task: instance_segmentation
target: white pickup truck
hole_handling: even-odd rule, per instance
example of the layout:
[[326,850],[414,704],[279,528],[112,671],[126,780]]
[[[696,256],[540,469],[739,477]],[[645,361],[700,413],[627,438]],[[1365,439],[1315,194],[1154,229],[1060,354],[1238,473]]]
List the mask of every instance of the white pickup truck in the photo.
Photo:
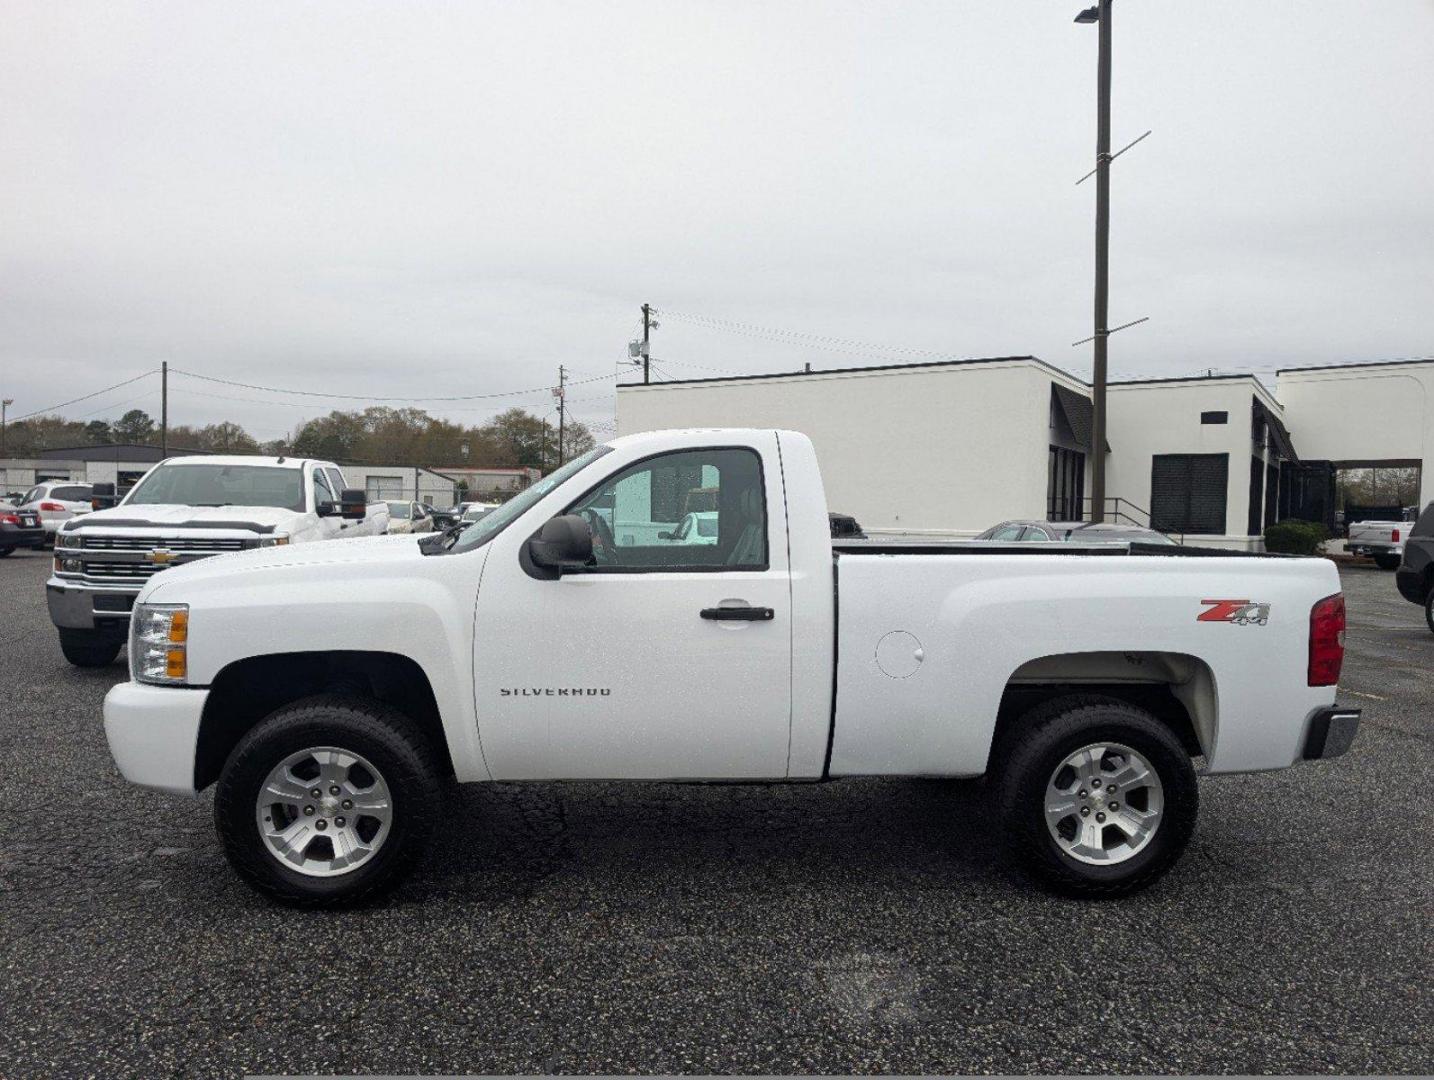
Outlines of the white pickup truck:
[[[355,900],[391,884],[415,860],[427,833],[448,816],[443,780],[816,781],[856,776],[990,777],[1013,850],[1058,889],[1110,896],[1145,886],[1173,864],[1191,835],[1197,812],[1196,757],[1210,773],[1273,769],[1344,752],[1354,738],[1360,712],[1336,706],[1345,609],[1334,565],[1325,559],[1204,553],[1176,547],[1058,544],[834,545],[815,454],[806,436],[778,430],[705,430],[625,436],[577,458],[459,533],[258,550],[165,572],[140,592],[130,645],[131,680],[110,690],[103,711],[110,750],[122,774],[137,784],[191,795],[214,784],[217,831],[233,866],[256,887],[283,901],[314,906]],[[718,522],[716,543],[676,544],[656,536],[678,524],[693,490],[707,492]],[[953,830],[988,827],[984,821],[952,820]]]
[[1387,570],[1397,570],[1403,557],[1404,542],[1413,527],[1413,514],[1408,520],[1394,521],[1362,521],[1349,524],[1345,546],[1346,551],[1356,555],[1367,555],[1372,557],[1379,568]]
[[[221,554],[343,537],[378,535],[387,531],[387,506],[381,502],[368,507],[362,490],[348,490],[341,470],[333,463],[306,459],[209,455],[168,458],[152,467],[117,505],[65,521],[56,533],[53,573],[47,583],[48,607],[67,661],[78,666],[104,666],[113,662],[128,635],[131,606],[144,584],[160,571]],[[93,495],[97,506],[114,499],[114,485],[94,484]]]

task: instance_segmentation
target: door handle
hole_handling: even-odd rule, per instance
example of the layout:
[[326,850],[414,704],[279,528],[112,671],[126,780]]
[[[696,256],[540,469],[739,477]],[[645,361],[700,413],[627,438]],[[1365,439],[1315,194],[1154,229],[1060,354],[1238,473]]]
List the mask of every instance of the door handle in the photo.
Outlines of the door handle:
[[774,609],[768,607],[733,606],[727,607],[704,608],[700,612],[700,618],[717,621],[771,621],[775,614]]

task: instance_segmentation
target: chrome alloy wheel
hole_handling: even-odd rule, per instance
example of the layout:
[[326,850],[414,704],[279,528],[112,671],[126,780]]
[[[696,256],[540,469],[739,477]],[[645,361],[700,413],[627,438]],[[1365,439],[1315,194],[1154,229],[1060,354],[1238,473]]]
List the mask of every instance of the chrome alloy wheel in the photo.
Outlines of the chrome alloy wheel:
[[384,778],[370,762],[354,752],[328,746],[309,748],[286,756],[268,775],[256,798],[256,822],[269,854],[286,867],[308,876],[327,877],[350,872],[369,861],[388,837],[393,819],[392,798]]
[[1116,743],[1093,743],[1068,755],[1054,770],[1045,790],[1044,812],[1048,830],[1063,853],[1080,862],[1095,865],[1114,865],[1132,858],[1147,846],[1159,827],[1164,805],[1162,783],[1148,760],[1128,746]]

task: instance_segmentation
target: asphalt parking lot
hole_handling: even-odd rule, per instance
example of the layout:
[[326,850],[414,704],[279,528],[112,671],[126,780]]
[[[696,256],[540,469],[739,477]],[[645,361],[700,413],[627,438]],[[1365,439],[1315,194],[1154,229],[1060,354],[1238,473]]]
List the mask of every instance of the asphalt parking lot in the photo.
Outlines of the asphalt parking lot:
[[212,834],[209,794],[187,801],[129,787],[112,768],[100,726],[100,700],[125,667],[85,672],[63,662],[44,608],[45,555],[21,552],[0,562],[0,1076],[234,1076],[249,1072],[1357,1072],[1427,1072],[1434,1061],[1434,813],[1434,637],[1385,572],[1346,569],[1351,625],[1343,694],[1366,710],[1363,730],[1347,758],[1277,773],[1203,780],[1201,826],[1181,866],[1150,892],[1115,903],[1085,904],[1049,896],[1011,876],[995,842],[960,813],[985,806],[980,784],[858,781],[813,786],[511,785],[455,789],[448,824],[419,873],[382,905],[341,913],[301,913],[268,905],[231,875]]

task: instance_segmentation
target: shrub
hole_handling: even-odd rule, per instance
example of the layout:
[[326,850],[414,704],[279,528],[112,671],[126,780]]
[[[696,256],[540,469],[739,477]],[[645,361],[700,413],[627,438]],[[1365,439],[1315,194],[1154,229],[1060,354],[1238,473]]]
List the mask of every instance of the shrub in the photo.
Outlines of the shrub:
[[1265,548],[1270,552],[1309,555],[1319,554],[1323,542],[1330,538],[1328,531],[1323,524],[1294,519],[1289,519],[1266,527],[1264,534]]

